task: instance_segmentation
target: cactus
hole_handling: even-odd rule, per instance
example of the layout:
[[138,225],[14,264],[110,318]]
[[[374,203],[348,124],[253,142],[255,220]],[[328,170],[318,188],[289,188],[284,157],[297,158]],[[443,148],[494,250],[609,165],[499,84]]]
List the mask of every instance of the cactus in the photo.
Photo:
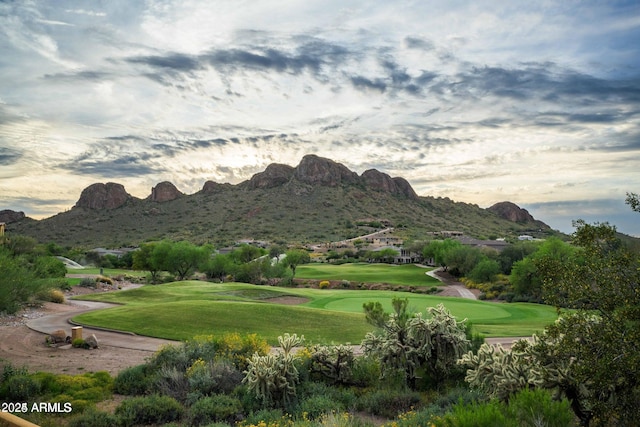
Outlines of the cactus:
[[269,354],[264,356],[254,353],[249,363],[243,382],[247,384],[250,391],[267,406],[277,404],[286,404],[292,396],[296,396],[296,385],[298,381],[299,374],[295,364],[295,356],[291,351],[297,346],[301,345],[304,341],[304,336],[299,337],[295,334],[287,334],[278,337],[280,352]]

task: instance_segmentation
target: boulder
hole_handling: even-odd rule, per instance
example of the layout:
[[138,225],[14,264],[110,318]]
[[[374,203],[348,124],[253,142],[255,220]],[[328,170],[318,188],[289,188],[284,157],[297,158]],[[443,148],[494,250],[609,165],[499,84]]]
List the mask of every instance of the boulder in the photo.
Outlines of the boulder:
[[53,332],[47,337],[47,342],[51,344],[57,344],[66,343],[70,342],[71,338],[72,337],[68,336],[64,330],[60,329]]
[[20,211],[6,210],[1,210],[0,213],[0,222],[3,222],[9,224],[13,222],[17,222],[25,218],[26,217],[24,212]]
[[511,202],[506,201],[497,203],[488,208],[488,210],[493,212],[497,215],[502,218],[513,222],[522,223],[530,223],[535,222],[534,217],[526,210],[522,208]]
[[123,185],[116,183],[108,182],[110,183],[95,183],[84,189],[81,194],[80,199],[76,202],[75,207],[79,207],[98,210],[99,209],[115,209],[125,204],[128,200],[133,199],[131,195],[127,193]]
[[295,172],[294,168],[288,165],[274,163],[267,166],[267,167],[263,172],[257,173],[249,180],[248,186],[250,189],[265,188],[271,188],[283,185],[290,181]]
[[88,348],[93,349],[98,348],[98,340],[94,333],[85,339],[85,344]]
[[358,175],[343,165],[326,158],[323,158],[316,155],[306,155],[295,169],[294,176],[298,181],[313,185],[325,185],[331,187],[335,187],[342,184],[357,184],[359,180]]
[[183,193],[178,190],[175,185],[167,181],[165,181],[158,184],[152,188],[151,194],[149,197],[150,200],[156,202],[165,202],[173,200],[183,195]]

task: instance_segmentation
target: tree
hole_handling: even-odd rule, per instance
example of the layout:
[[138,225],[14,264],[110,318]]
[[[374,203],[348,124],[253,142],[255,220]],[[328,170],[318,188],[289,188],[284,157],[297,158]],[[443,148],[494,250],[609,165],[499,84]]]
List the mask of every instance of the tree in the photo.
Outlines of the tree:
[[221,282],[224,282],[225,277],[233,272],[233,262],[229,256],[222,254],[219,254],[205,259],[200,265],[199,270],[204,273],[208,279],[216,279]]
[[133,253],[133,270],[149,271],[152,283],[157,283],[158,273],[163,270],[162,262],[163,260],[153,256],[154,251],[159,244],[158,242],[141,244],[138,250]]
[[626,197],[625,203],[629,205],[633,211],[638,212],[640,212],[640,196],[637,194],[628,192],[627,195],[627,199]]
[[33,265],[26,259],[25,255],[16,257],[8,250],[0,246],[0,312],[12,314],[18,311],[23,305],[31,300],[41,292],[51,287],[50,281],[38,277],[34,274]]
[[291,269],[292,273],[292,278],[296,277],[295,276],[296,269],[298,265],[303,264],[310,262],[310,257],[309,253],[305,250],[299,249],[293,249],[286,252],[286,256],[284,260],[287,266]]
[[[425,320],[420,313],[410,315],[407,310],[408,300],[395,298],[392,301],[394,311],[383,326],[381,333],[368,333],[362,343],[365,354],[379,358],[383,377],[392,376],[400,373],[408,386],[415,389],[419,378],[424,373],[438,386],[452,370],[459,358],[469,349],[470,343],[467,338],[464,321],[458,322],[442,304],[427,309],[431,317]],[[367,314],[367,318],[372,318],[379,322],[380,316]],[[370,307],[377,311],[378,307],[374,304]]]
[[461,247],[462,245],[458,240],[450,239],[443,240],[434,240],[430,242],[424,247],[423,251],[423,255],[426,260],[431,258],[434,260],[435,264],[440,266],[446,271],[448,267],[445,259],[446,254],[451,250],[455,248]]
[[492,282],[496,276],[501,271],[499,263],[495,260],[485,258],[476,264],[474,268],[469,272],[468,277],[472,280],[477,283],[485,283]]
[[579,219],[573,241],[581,249],[580,254],[558,271],[553,263],[542,265],[546,301],[560,307],[565,307],[577,310],[546,329],[544,338],[534,349],[540,364],[550,368],[542,374],[547,384],[556,384],[566,394],[584,425],[589,425],[591,421],[604,425],[632,425],[640,419],[640,324],[640,257],[628,249],[616,236],[615,227],[605,224],[590,225]]
[[183,280],[195,272],[196,267],[211,255],[211,249],[205,246],[198,246],[186,241],[182,241],[171,244],[168,254],[166,256],[164,264],[166,270],[171,272],[176,275],[178,280]]

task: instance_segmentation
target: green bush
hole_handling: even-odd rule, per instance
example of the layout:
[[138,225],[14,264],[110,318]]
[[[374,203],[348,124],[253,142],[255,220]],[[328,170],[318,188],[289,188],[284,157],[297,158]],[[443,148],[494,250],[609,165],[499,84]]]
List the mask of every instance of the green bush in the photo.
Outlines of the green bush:
[[273,409],[269,410],[265,409],[261,409],[254,412],[249,413],[241,425],[243,426],[248,425],[259,425],[260,422],[262,422],[266,425],[272,425],[281,420],[284,414],[281,409]]
[[223,394],[227,394],[233,391],[237,386],[241,384],[243,377],[242,373],[235,368],[229,361],[213,361],[205,362],[201,359],[197,359],[187,371],[190,392],[197,392],[202,395]]
[[519,420],[519,425],[543,425],[547,427],[562,427],[574,425],[574,416],[569,403],[566,399],[561,401],[553,400],[549,392],[542,390],[531,390],[525,389],[513,396],[509,401],[506,416],[510,418]]
[[89,348],[89,347],[85,340],[81,338],[77,338],[72,341],[72,347],[77,348]]
[[168,396],[150,395],[151,396],[137,397],[125,400],[116,408],[115,415],[119,417],[122,424],[126,426],[140,424],[161,424],[179,420],[182,416],[184,412],[183,406],[176,400]]
[[97,286],[97,285],[96,281],[90,278],[83,278],[78,285],[78,286],[95,289]]
[[190,425],[195,426],[209,424],[212,422],[234,422],[242,411],[242,406],[239,399],[223,394],[218,394],[211,396],[202,398],[193,404],[189,410],[188,418]]
[[358,402],[358,407],[372,414],[382,416],[390,419],[394,418],[401,413],[406,412],[415,407],[421,402],[420,395],[416,392],[400,390],[392,390],[384,389],[375,391],[371,393],[363,395]]
[[114,381],[113,388],[114,392],[124,395],[144,395],[149,391],[153,380],[151,370],[149,366],[145,364],[130,367],[123,370],[118,374]]
[[118,419],[116,416],[109,413],[100,411],[93,409],[88,409],[81,414],[69,419],[68,427],[112,427],[118,425]]
[[377,387],[380,381],[381,370],[379,361],[374,357],[361,356],[356,358],[351,374],[351,380],[354,385],[361,387],[370,387],[372,388]]
[[318,285],[319,289],[325,289],[329,288],[330,282],[326,280],[322,280],[324,281],[320,281]]
[[33,400],[41,391],[40,383],[29,375],[14,375],[1,384],[0,391],[0,395],[4,401],[11,401],[16,402]]
[[302,401],[298,406],[298,413],[306,413],[310,419],[317,419],[324,414],[334,411],[341,411],[345,409],[340,403],[326,395],[314,395]]

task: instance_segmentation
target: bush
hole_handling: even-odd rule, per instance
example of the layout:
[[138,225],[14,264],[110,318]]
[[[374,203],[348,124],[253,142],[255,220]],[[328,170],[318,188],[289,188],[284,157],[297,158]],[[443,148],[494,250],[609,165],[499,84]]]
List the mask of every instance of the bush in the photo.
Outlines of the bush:
[[543,425],[549,427],[561,427],[573,425],[574,416],[569,403],[566,399],[559,401],[553,400],[549,392],[542,390],[531,390],[525,389],[513,396],[509,401],[506,416],[510,418],[519,420],[519,425]]
[[81,414],[70,419],[68,425],[70,427],[112,427],[118,425],[118,418],[110,413],[94,410],[96,409],[88,409]]
[[326,280],[322,280],[324,281],[320,281],[318,285],[319,289],[326,289],[330,286],[330,282]]
[[236,398],[222,394],[218,394],[211,396],[202,398],[193,404],[190,409],[188,417],[190,425],[196,426],[208,424],[212,422],[225,422],[230,423],[236,421],[238,415],[242,410],[241,402]]
[[114,284],[113,279],[110,278],[105,276],[99,276],[95,278],[95,282],[97,283],[101,283],[109,285],[113,285]]
[[2,386],[0,389],[0,394],[4,399],[6,401],[12,401],[16,402],[33,400],[41,391],[40,383],[36,380],[28,375],[15,375],[10,377],[7,381],[3,382]]
[[59,304],[63,304],[65,302],[65,298],[64,294],[61,290],[57,289],[50,289],[50,290],[46,292],[43,296],[43,300]]
[[81,338],[77,338],[72,341],[72,347],[77,348],[85,348],[85,349],[89,348],[89,347],[85,340]]
[[305,413],[312,419],[317,419],[322,415],[335,411],[341,411],[345,409],[340,403],[326,395],[314,395],[301,402],[298,407],[300,413]]
[[121,424],[125,425],[148,424],[161,424],[179,420],[184,413],[184,409],[181,404],[174,399],[167,396],[152,395],[143,397],[136,397],[125,400],[115,409],[115,415],[119,417]]
[[197,359],[187,371],[186,375],[189,383],[190,392],[196,392],[202,395],[223,394],[231,393],[237,386],[241,384],[243,377],[242,373],[235,368],[229,361],[213,361],[205,362],[201,359]]
[[385,390],[378,390],[372,393],[361,396],[358,407],[370,413],[391,419],[397,416],[401,413],[406,412],[413,408],[421,402],[420,396],[417,392],[407,391]]
[[148,365],[142,364],[125,369],[119,373],[114,382],[113,388],[116,393],[124,395],[141,395],[145,394],[150,390],[150,386],[152,382],[152,374]]
[[96,281],[90,278],[82,278],[78,285],[82,287],[90,288],[94,289],[98,286],[97,285]]

